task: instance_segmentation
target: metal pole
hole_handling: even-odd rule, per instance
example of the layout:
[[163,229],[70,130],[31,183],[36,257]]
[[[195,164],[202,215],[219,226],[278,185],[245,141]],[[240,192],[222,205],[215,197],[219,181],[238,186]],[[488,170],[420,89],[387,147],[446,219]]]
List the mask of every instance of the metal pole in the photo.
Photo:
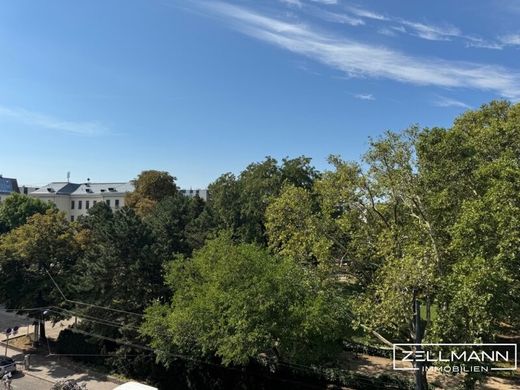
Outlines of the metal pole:
[[5,354],[6,357],[7,355],[8,346],[9,340],[9,333],[7,333],[6,336]]
[[[416,352],[423,349],[419,346],[422,342],[420,311],[420,302],[417,298],[414,292],[414,305],[415,327],[415,336]],[[423,366],[422,362],[416,361],[416,369],[415,373],[416,383],[416,387],[415,385],[416,390],[424,390],[423,375]]]

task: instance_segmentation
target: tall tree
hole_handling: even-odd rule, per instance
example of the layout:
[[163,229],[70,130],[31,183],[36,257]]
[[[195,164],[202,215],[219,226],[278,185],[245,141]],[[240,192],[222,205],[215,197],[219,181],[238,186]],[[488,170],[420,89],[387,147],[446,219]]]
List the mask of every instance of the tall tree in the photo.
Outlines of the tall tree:
[[172,196],[169,196],[160,201],[150,213],[145,218],[145,222],[152,228],[153,233],[157,240],[158,256],[164,259],[171,259],[174,254],[181,254],[190,255],[192,250],[195,248],[201,247],[205,239],[205,232],[197,228],[196,221],[205,208],[205,202],[199,197],[189,198],[179,193]]
[[16,228],[26,223],[28,218],[37,213],[44,215],[45,211],[55,206],[53,204],[44,202],[38,199],[17,193],[13,193],[5,199],[0,205],[0,234]]
[[[125,207],[114,213],[104,204],[99,204],[89,210],[90,216],[82,221],[82,227],[86,230],[83,254],[76,267],[77,281],[76,285],[77,289],[76,295],[84,301],[98,305],[131,312],[141,313],[150,301],[161,296],[163,291],[162,282],[162,258],[156,255],[156,248],[157,242],[150,227],[140,219],[131,208]],[[134,321],[136,317],[113,314],[115,319],[122,320]]]
[[166,281],[173,294],[170,304],[155,304],[147,310],[146,320],[142,328],[143,333],[151,338],[153,347],[158,350],[158,357],[167,365],[171,360],[171,353],[182,353],[204,358],[218,357],[225,364],[246,364],[263,352],[286,361],[318,361],[341,350],[342,339],[348,331],[347,306],[337,285],[322,280],[316,273],[304,269],[290,259],[271,255],[264,249],[252,244],[233,244],[227,236],[220,236],[195,253],[192,259],[180,259],[169,264],[166,275]]
[[[19,309],[52,306],[60,306],[64,303],[63,299],[47,274],[47,271],[51,273],[57,282],[63,286],[64,293],[69,293],[73,275],[73,270],[79,254],[79,245],[76,239],[77,232],[66,220],[64,214],[54,209],[49,209],[43,214],[36,214],[30,217],[25,224],[0,237],[0,269],[2,276],[0,283],[0,300],[6,307]],[[32,311],[28,314],[35,315],[39,318],[40,313]]]
[[140,173],[133,183],[135,187],[134,191],[126,195],[125,204],[128,206],[135,209],[139,215],[145,215],[149,213],[156,203],[168,196],[171,196],[177,193],[177,187],[175,183],[176,178],[172,176],[167,172],[152,170],[148,170]]
[[283,159],[281,164],[274,158],[268,157],[263,161],[251,164],[237,177],[231,174],[226,174],[222,176],[209,186],[210,198],[208,205],[208,212],[212,219],[215,230],[230,229],[235,237],[245,242],[258,243],[264,245],[268,242],[265,233],[265,212],[269,204],[280,192],[285,184],[291,184],[298,187],[309,188],[319,175],[315,168],[311,166],[311,159],[303,156],[293,159]]

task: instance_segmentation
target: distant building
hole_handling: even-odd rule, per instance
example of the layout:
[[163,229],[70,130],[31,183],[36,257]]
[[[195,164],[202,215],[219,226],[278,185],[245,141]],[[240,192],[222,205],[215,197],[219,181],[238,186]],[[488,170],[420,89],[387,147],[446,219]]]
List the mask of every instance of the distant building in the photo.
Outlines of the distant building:
[[34,191],[28,193],[29,196],[37,198],[43,201],[49,201],[55,204],[59,210],[64,212],[69,220],[73,221],[80,216],[87,214],[88,210],[98,202],[104,202],[114,210],[116,210],[124,206],[125,197],[128,192],[132,192],[134,188],[131,183],[91,183],[89,182],[80,184],[64,182],[53,182],[41,187]]
[[23,194],[27,195],[32,192],[37,190],[41,187],[28,186],[22,185],[23,186],[19,186],[20,193]]
[[16,179],[12,178],[4,178],[1,174],[0,177],[0,203],[8,196],[12,193],[17,192],[15,193],[19,193],[19,189],[18,184]]
[[[64,212],[69,220],[74,221],[79,217],[87,214],[88,210],[98,202],[104,202],[114,210],[119,209],[124,206],[126,194],[134,190],[134,186],[131,182],[109,183],[91,183],[89,182],[80,184],[65,182],[53,182],[39,188],[33,187],[22,187],[24,193],[32,197],[37,198],[45,202],[49,201],[55,204],[59,210]],[[190,197],[198,196],[205,201],[209,198],[207,189],[188,190],[182,189],[179,191],[184,195]]]
[[207,201],[208,199],[208,190],[206,189],[195,189],[197,190],[189,189],[190,190],[185,189],[181,189],[180,192],[184,195],[191,198],[197,196],[199,196],[202,200]]

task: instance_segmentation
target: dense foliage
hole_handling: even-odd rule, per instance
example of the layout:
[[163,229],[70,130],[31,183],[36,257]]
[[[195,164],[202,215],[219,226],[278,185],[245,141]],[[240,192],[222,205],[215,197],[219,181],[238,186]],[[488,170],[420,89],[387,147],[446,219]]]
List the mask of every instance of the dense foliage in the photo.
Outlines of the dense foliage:
[[38,199],[25,196],[17,193],[14,193],[6,198],[0,205],[0,234],[5,233],[26,223],[29,217],[35,214],[43,214],[48,209],[53,207],[54,205],[50,203],[45,203]]
[[159,357],[168,363],[177,352],[202,357],[218,356],[224,364],[245,364],[264,352],[288,361],[319,361],[326,357],[334,356],[333,351],[341,350],[341,341],[348,332],[347,304],[332,284],[321,278],[314,270],[304,269],[290,259],[271,255],[267,250],[251,244],[235,244],[225,235],[209,242],[189,260],[181,258],[167,264],[166,281],[173,292],[171,304],[156,304],[149,308],[143,330],[152,340],[152,346],[159,351]]

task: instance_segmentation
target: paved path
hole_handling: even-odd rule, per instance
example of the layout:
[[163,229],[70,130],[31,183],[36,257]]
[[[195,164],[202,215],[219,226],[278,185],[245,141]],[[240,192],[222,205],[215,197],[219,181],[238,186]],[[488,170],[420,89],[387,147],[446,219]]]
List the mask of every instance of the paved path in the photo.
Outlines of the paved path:
[[[79,382],[86,383],[88,390],[111,390],[118,386],[120,382],[106,375],[88,370],[83,369],[76,365],[64,360],[62,362],[57,357],[37,355],[31,355],[31,366],[29,370],[24,370],[23,365],[23,353],[8,347],[7,355],[11,357],[18,363],[17,368],[19,371],[13,380],[14,389],[21,388],[19,389],[30,388],[30,383],[37,383],[39,387],[31,387],[35,389],[48,389],[57,381],[68,379],[74,379]],[[20,387],[16,387],[17,383]]]
[[[20,372],[14,375],[11,385],[12,390],[50,390],[52,386],[50,382],[37,378],[33,376],[25,375]],[[0,384],[0,389],[4,390],[3,388]]]
[[[54,356],[31,355],[31,368],[27,371],[23,371],[23,358],[24,354],[13,348],[8,347],[7,350],[7,355],[11,357],[18,363],[17,367],[19,371],[13,378],[12,386],[13,390],[18,390],[40,389],[47,390],[51,388],[52,384],[60,380],[69,379],[75,379],[79,382],[87,383],[87,390],[111,390],[118,386],[120,382],[111,377],[100,373],[87,370],[76,364],[74,364],[68,360]],[[5,328],[16,326],[20,326],[19,334],[23,335],[34,331],[33,320],[13,313],[8,313],[0,306],[0,342],[4,342],[6,338],[4,332]],[[49,338],[57,338],[59,332],[73,321],[68,320],[55,324],[46,321],[46,333]],[[5,343],[0,344],[0,354],[4,354],[5,350]],[[0,383],[0,389],[3,389]]]

